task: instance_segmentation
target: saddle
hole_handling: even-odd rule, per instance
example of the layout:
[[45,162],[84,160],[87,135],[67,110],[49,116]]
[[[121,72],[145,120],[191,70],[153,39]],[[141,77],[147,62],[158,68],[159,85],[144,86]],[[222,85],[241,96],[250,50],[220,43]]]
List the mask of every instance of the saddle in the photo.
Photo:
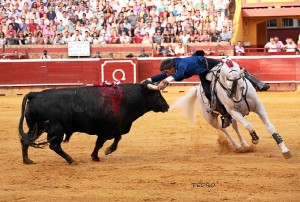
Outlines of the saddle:
[[[205,92],[209,89],[203,89],[205,93],[205,94],[209,94],[211,95],[211,99],[207,98],[209,101],[210,109],[207,110],[208,113],[213,113],[217,115],[221,115],[222,127],[223,128],[225,128],[229,126],[232,121],[232,117],[228,113],[225,108],[219,100],[216,95],[215,90],[215,85],[217,81],[217,75],[215,75],[211,72],[209,72],[206,76],[207,80],[210,81],[211,81],[210,86],[209,92]],[[219,69],[217,72],[218,75],[219,71]]]

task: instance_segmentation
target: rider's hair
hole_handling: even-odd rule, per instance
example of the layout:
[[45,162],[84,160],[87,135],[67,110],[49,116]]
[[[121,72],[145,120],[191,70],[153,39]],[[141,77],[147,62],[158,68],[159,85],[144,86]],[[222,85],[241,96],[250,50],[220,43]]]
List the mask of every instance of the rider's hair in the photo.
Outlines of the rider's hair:
[[170,69],[173,67],[175,67],[175,62],[174,60],[169,58],[170,59],[166,59],[162,61],[160,67],[160,71],[162,71]]

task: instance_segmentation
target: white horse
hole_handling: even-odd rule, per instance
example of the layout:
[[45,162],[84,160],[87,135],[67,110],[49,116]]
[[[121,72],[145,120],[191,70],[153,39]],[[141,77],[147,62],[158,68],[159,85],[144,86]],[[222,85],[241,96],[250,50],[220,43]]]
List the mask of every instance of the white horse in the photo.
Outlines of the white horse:
[[[189,90],[186,95],[178,99],[171,105],[171,109],[179,107],[183,109],[183,111],[189,120],[195,121],[195,111],[196,99],[197,101],[202,115],[209,124],[226,135],[230,140],[237,151],[249,146],[242,136],[238,128],[237,122],[241,123],[249,132],[252,138],[252,143],[257,145],[259,139],[252,124],[243,118],[251,111],[258,114],[263,123],[266,125],[268,131],[273,137],[280,148],[285,158],[287,159],[293,157],[289,150],[285,145],[282,139],[273,126],[268,117],[265,109],[258,97],[255,89],[249,81],[244,76],[244,70],[240,68],[238,64],[228,59],[227,60],[213,68],[207,75],[207,79],[212,81],[211,87],[217,96],[218,100],[224,105],[227,111],[232,117],[232,127],[239,137],[240,143],[237,142],[228,132],[225,128],[222,128],[221,123],[218,119],[218,113],[215,113],[215,106],[210,107],[210,103],[206,97],[203,89],[201,85],[198,87],[194,87]],[[213,101],[211,105],[215,105]]]

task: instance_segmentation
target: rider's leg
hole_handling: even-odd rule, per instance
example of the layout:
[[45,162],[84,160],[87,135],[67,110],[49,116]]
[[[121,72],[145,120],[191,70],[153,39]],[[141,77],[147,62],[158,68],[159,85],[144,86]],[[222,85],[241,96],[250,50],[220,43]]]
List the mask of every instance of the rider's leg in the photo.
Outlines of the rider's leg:
[[232,124],[232,118],[230,114],[229,114],[224,106],[225,105],[222,105],[219,101],[220,105],[219,103],[220,107],[220,111],[222,115],[221,118],[222,124],[222,128],[225,128],[229,126],[230,124],[231,122]]
[[[225,107],[218,101],[217,100],[217,105],[218,111],[222,114],[221,118],[222,122],[222,128],[225,128],[230,125],[232,119],[230,115],[227,111]],[[201,86],[202,84],[203,89],[208,100],[211,101],[211,93],[210,84],[211,82],[206,79],[206,74],[201,74],[200,76],[201,82]]]
[[244,73],[246,78],[252,83],[254,87],[258,87],[259,90],[263,91],[267,91],[270,87],[271,86],[267,83],[263,82],[259,80],[247,71],[245,69]]
[[206,79],[206,73],[204,73],[200,75],[201,83],[202,86],[206,96],[209,101],[211,101],[211,93],[210,84],[211,82]]

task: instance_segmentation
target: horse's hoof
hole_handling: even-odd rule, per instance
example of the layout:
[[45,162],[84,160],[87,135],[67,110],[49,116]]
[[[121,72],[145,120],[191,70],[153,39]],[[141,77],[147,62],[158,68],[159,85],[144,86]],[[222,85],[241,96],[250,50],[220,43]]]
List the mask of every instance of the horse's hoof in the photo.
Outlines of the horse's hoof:
[[235,152],[238,153],[244,153],[244,148],[242,147],[240,147],[236,149]]
[[108,155],[112,153],[111,148],[109,146],[105,151],[105,155]]
[[239,153],[244,153],[255,152],[256,151],[256,147],[253,143],[251,146],[244,146],[240,148],[235,152]]
[[283,153],[283,156],[286,158],[284,159],[288,159],[292,157],[292,155],[290,151]]
[[254,144],[258,144],[259,142],[259,140],[252,140],[253,145]]

